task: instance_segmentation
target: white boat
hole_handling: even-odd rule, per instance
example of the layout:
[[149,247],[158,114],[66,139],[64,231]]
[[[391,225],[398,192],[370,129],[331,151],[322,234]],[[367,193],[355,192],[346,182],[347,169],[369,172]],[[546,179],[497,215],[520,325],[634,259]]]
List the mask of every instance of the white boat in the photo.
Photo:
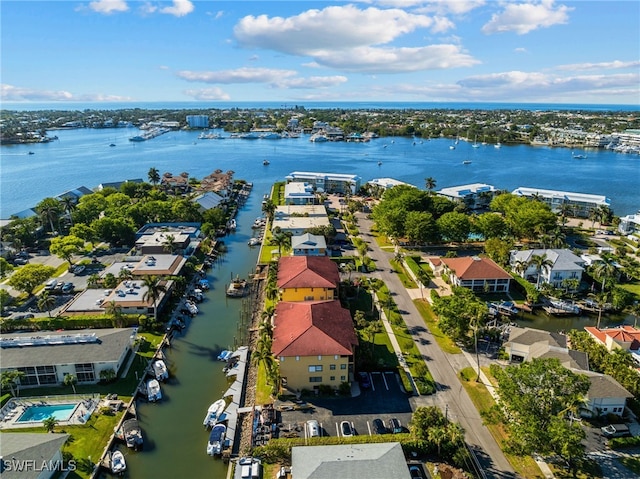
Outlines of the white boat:
[[248,241],[248,245],[251,246],[256,246],[260,244],[261,242],[261,240],[259,238],[253,237]]
[[213,427],[219,419],[223,412],[226,406],[226,403],[224,399],[219,399],[210,405],[208,409],[205,417],[203,422],[203,426],[207,427]]
[[158,381],[163,381],[168,379],[169,375],[167,367],[163,360],[159,359],[153,363],[153,368],[155,376]]
[[208,442],[206,450],[207,454],[211,456],[220,455],[222,451],[226,433],[226,426],[223,424],[216,424],[211,431]]
[[262,139],[281,139],[282,137],[283,136],[276,132],[266,132],[260,135],[261,140]]
[[494,143],[494,148],[498,149],[502,147],[500,146],[502,146],[500,142],[498,141],[495,145]]
[[462,163],[466,165],[469,164],[471,164],[471,160],[464,160]]
[[116,450],[111,453],[111,464],[110,462],[111,471],[115,474],[122,474],[126,469],[126,464],[124,456],[122,452],[118,450]]
[[144,441],[141,429],[139,423],[136,419],[128,419],[123,422],[120,430],[116,431],[116,437],[117,437],[125,441],[128,447],[136,450],[141,449]]
[[162,394],[158,380],[152,379],[147,382],[147,391],[148,401],[152,402],[156,402],[162,399]]
[[311,136],[310,139],[311,142],[327,142],[328,140],[327,136],[323,134],[316,133]]
[[230,230],[234,230],[237,228],[237,224],[235,219],[231,218],[233,219],[229,220],[228,227]]

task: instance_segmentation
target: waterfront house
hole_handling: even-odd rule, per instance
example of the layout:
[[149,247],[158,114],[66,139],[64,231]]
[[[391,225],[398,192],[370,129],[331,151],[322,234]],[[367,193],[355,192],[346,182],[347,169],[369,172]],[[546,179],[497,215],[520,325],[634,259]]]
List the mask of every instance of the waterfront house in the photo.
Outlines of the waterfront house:
[[313,186],[304,182],[290,182],[285,185],[284,192],[284,200],[286,205],[310,205],[314,204],[316,199]]
[[291,245],[293,253],[293,256],[326,256],[327,250],[326,239],[320,235],[313,235],[309,233],[305,233],[301,235],[292,236],[291,241]]
[[160,187],[166,191],[173,192],[177,194],[181,194],[186,193],[190,191],[189,179],[189,175],[187,172],[183,172],[179,175],[175,176],[169,172],[165,172],[162,177],[160,183]]
[[415,187],[414,185],[397,180],[393,178],[375,178],[367,182],[367,184],[372,186],[375,188],[381,188],[384,190],[390,189],[396,186],[400,186],[401,185]]
[[71,436],[65,433],[48,434],[38,433],[13,433],[7,432],[2,434],[2,452],[0,468],[3,479],[48,479],[67,475],[62,472],[66,469],[63,461],[62,448]]
[[302,182],[311,184],[318,192],[350,194],[356,194],[359,190],[361,186],[361,179],[359,176],[350,174],[328,173],[307,172],[295,171],[286,176],[287,182]]
[[330,224],[326,209],[324,205],[286,205],[276,207],[272,224],[272,232],[278,228],[283,232],[289,232],[293,235],[300,235],[310,228],[325,227]]
[[145,182],[141,177],[137,179],[130,179],[121,181],[100,183],[97,187],[97,191],[101,191],[107,188],[113,188],[119,191],[122,185],[128,183],[133,183],[140,184]]
[[275,308],[272,349],[273,356],[279,361],[279,369],[283,385],[290,390],[317,389],[321,385],[337,388],[343,383],[353,381],[354,359],[355,350],[358,342],[349,310],[343,308],[338,300],[330,301],[296,302],[279,302]]
[[548,204],[553,212],[558,213],[562,204],[568,204],[571,208],[570,215],[576,217],[588,218],[593,210],[599,207],[610,207],[610,199],[604,196],[590,194],[541,189],[526,187],[519,187],[512,191],[512,195],[523,196],[531,199],[536,198]]
[[80,384],[97,383],[100,379],[100,371],[111,370],[119,373],[137,337],[137,330],[133,328],[109,328],[107,329],[87,329],[79,331],[41,331],[30,333],[13,333],[0,335],[0,345],[2,356],[0,371],[18,370],[26,374],[19,379],[20,387],[51,385],[62,384],[67,373],[75,375]]
[[584,328],[595,341],[605,346],[610,351],[617,349],[623,349],[630,352],[636,364],[640,367],[640,329],[629,325],[624,325],[620,327],[601,329],[594,327],[586,327]]
[[295,479],[335,479],[339,477],[351,478],[362,477],[369,479],[411,479],[412,476],[409,471],[402,447],[399,442],[384,442],[380,443],[370,443],[310,446],[296,446],[292,448],[292,468],[295,472]]
[[309,301],[332,300],[337,299],[340,277],[337,265],[326,256],[290,256],[280,258],[278,264],[277,285],[280,292],[281,300],[290,302]]
[[192,201],[197,204],[199,212],[203,213],[208,210],[218,207],[225,202],[224,198],[218,194],[212,191],[208,191],[201,194],[197,196]]
[[487,208],[494,196],[496,191],[492,185],[477,183],[471,184],[444,188],[438,191],[438,195],[443,196],[453,201],[460,201],[469,209],[476,209]]
[[143,255],[152,255],[165,253],[182,252],[186,251],[191,242],[191,238],[189,234],[176,231],[171,232],[165,231],[158,231],[151,234],[144,235],[137,239],[135,245],[137,251]]
[[517,362],[529,361],[536,358],[557,358],[565,368],[588,370],[588,358],[586,353],[568,349],[566,336],[559,333],[551,332],[530,328],[511,327],[508,341],[504,343],[504,349],[508,356],[510,361]]
[[573,372],[584,374],[588,377],[590,384],[585,403],[580,407],[580,415],[584,417],[596,417],[611,414],[622,416],[626,405],[626,400],[634,396],[622,386],[611,376],[590,371],[584,371],[578,370]]
[[443,269],[440,275],[448,276],[452,285],[464,287],[479,292],[505,292],[509,291],[511,276],[490,258],[475,256],[470,257],[448,258],[441,258]]
[[[577,256],[568,249],[531,249],[533,250],[512,251],[510,257],[510,265],[514,271],[522,277],[529,281],[541,285],[547,282],[557,288],[563,287],[562,282],[567,279],[576,279],[581,280],[586,262],[583,258]],[[532,261],[532,256],[544,256],[552,263],[548,267],[538,270],[536,266]],[[521,269],[516,267],[520,264],[525,264],[527,268]]]
[[636,232],[640,232],[640,210],[638,213],[624,216],[620,218],[620,222],[618,227],[618,231],[622,234],[626,235],[630,235]]

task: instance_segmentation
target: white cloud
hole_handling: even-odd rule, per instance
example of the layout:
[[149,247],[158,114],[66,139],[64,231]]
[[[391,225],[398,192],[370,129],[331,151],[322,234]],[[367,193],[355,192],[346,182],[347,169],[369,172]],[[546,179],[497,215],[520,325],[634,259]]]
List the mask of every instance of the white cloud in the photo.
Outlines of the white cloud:
[[189,96],[197,100],[206,101],[223,101],[230,100],[231,96],[216,86],[211,88],[203,89],[189,89],[184,91],[185,95]]
[[297,72],[290,70],[259,68],[245,68],[230,70],[226,70],[202,72],[186,71],[181,71],[177,73],[178,77],[188,81],[210,83],[221,83],[225,84],[246,83],[271,83],[286,78],[295,76]]
[[627,61],[625,62],[616,60],[610,62],[588,63],[570,64],[558,66],[557,69],[570,71],[599,70],[603,69],[608,70],[615,69],[640,68],[640,61]]
[[110,14],[116,12],[121,12],[128,11],[129,8],[125,0],[97,0],[89,3],[89,8],[94,11],[100,13],[106,14]]
[[187,15],[193,11],[194,7],[193,3],[189,0],[173,0],[173,5],[169,7],[165,7],[160,9],[160,13],[168,14],[173,15],[177,17],[181,17]]
[[489,34],[507,32],[513,31],[520,35],[525,34],[537,29],[549,27],[554,25],[567,23],[568,19],[568,13],[574,9],[563,5],[554,6],[554,0],[542,0],[539,2],[516,4],[511,3],[506,5],[504,11],[494,14],[489,22],[482,27],[482,33]]
[[144,16],[149,15],[155,13],[158,9],[158,7],[154,5],[149,2],[144,2],[138,9],[140,13]]
[[[421,12],[434,12],[442,15],[446,14],[461,15],[467,14],[469,12],[484,5],[487,2],[484,0],[425,0],[412,3],[421,5],[414,11]],[[392,5],[396,0],[391,0]],[[390,0],[385,0],[384,3],[386,3]]]
[[314,56],[315,60],[322,65],[346,71],[376,73],[395,73],[445,69],[461,67],[470,67],[480,62],[462,51],[458,45],[432,45],[423,47],[387,48],[359,47],[342,52],[338,55],[329,50],[316,52]]
[[640,73],[636,72],[626,74],[604,75],[575,75],[565,77],[537,72],[512,71],[471,77],[456,82],[467,96],[488,99],[510,99],[517,98],[540,99],[544,98],[548,100],[561,98],[578,97],[588,98],[596,96],[619,95],[629,95],[637,91],[637,86],[640,82]]
[[519,48],[515,48],[514,51],[516,53],[527,53],[527,49],[523,47],[517,47]]
[[42,90],[18,87],[6,84],[0,84],[0,98],[4,101],[129,101],[133,99],[126,97],[113,95],[95,94],[91,94],[75,95],[70,92],[62,90],[58,91]]
[[[234,28],[235,36],[241,46],[269,49],[296,55],[313,55],[314,51],[331,49],[338,52],[351,48],[389,43],[401,35],[409,33],[419,28],[428,28],[436,24],[432,18],[422,15],[414,15],[398,9],[383,10],[375,8],[359,9],[352,5],[328,7],[322,10],[309,10],[289,18],[261,16],[247,16],[241,19]],[[441,21],[437,28],[442,28]]]
[[300,77],[280,80],[273,83],[273,86],[278,88],[301,89],[311,89],[333,87],[344,83],[348,81],[347,77],[343,76],[313,76],[305,78]]

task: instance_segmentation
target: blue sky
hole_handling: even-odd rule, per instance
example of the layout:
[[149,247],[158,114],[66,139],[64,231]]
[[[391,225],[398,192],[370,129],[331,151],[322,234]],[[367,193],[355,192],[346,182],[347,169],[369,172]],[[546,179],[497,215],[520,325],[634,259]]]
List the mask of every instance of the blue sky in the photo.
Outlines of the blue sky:
[[2,102],[180,101],[403,101],[640,104],[640,3],[636,0],[612,1],[376,0],[347,2],[285,1],[143,1],[121,0],[59,1],[5,1],[0,2],[1,28],[1,98]]

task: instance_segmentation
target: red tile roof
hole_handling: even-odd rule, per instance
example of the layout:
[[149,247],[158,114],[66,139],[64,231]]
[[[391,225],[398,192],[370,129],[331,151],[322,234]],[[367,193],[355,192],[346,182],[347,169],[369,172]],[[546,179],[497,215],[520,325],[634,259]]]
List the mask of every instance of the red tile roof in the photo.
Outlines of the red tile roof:
[[599,329],[596,327],[585,327],[585,330],[602,343],[606,345],[606,337],[608,336],[618,343],[624,342],[625,343],[630,343],[630,350],[636,350],[640,349],[640,330],[629,325],[617,328]]
[[504,279],[511,279],[511,275],[504,270],[492,260],[488,258],[475,256],[473,257],[447,258],[442,258],[442,262],[450,269],[451,269],[460,280]]
[[330,355],[352,355],[354,348],[358,343],[350,313],[347,309],[342,308],[339,301],[320,301],[316,302],[279,302],[275,309],[272,349],[273,356],[280,357]]
[[303,256],[291,256],[280,258],[278,265],[277,285],[279,289],[294,288],[307,288],[311,287],[324,288],[337,288],[340,281],[339,271],[337,265],[327,257]]

